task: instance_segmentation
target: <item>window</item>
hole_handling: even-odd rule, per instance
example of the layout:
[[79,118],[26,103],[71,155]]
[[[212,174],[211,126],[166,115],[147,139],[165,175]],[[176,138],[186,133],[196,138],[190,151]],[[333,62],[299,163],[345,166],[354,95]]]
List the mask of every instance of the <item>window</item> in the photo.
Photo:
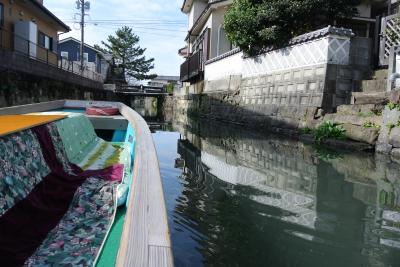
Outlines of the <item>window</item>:
[[61,53],[61,57],[66,60],[70,59],[69,58],[69,53],[65,51],[62,51]]
[[227,38],[225,31],[222,24],[219,27],[218,31],[217,50],[217,56],[218,56],[230,51],[232,49],[232,45]]
[[53,50],[53,38],[52,38],[41,32],[39,32],[39,45],[49,50]]
[[0,3],[0,27],[4,26],[4,8],[3,4]]

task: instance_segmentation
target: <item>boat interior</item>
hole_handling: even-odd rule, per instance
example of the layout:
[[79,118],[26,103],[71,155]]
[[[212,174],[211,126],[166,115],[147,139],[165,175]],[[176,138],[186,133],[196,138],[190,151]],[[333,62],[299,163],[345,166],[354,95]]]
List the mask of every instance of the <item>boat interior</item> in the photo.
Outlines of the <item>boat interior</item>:
[[[123,104],[115,102],[102,102],[65,100],[0,109],[0,165],[4,165],[0,173],[0,204],[0,258],[7,259],[6,266],[51,266],[59,264],[73,266],[173,266],[173,260],[164,198],[157,157],[150,131],[145,121],[134,111]],[[102,115],[87,115],[87,109],[93,107],[100,108],[116,108],[119,114],[106,116]]]

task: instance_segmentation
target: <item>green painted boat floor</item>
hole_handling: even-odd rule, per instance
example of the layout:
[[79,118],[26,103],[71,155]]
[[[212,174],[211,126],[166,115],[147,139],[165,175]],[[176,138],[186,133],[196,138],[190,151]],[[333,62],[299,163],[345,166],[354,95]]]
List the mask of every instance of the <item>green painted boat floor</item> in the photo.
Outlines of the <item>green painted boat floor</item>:
[[99,258],[96,267],[108,267],[115,266],[117,256],[121,237],[122,233],[123,227],[126,211],[126,207],[125,206],[118,208],[115,217],[114,223],[105,244]]

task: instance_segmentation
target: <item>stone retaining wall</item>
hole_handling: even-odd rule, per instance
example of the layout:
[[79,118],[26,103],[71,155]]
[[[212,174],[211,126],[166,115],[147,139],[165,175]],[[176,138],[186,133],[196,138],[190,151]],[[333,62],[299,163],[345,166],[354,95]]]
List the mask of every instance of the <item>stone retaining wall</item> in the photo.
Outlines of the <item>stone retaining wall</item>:
[[66,99],[87,100],[107,100],[111,101],[119,99],[113,92],[101,89],[95,89],[77,85],[65,81],[63,82],[21,73],[13,72],[4,72],[0,74],[0,107],[20,105]]
[[387,107],[383,110],[382,125],[380,133],[376,147],[377,152],[385,154],[390,154],[393,160],[400,163],[400,111],[396,108],[391,110]]
[[[366,76],[369,65],[369,40],[364,38],[353,38],[351,31],[331,27],[294,38],[288,48],[272,51],[255,58],[246,58],[239,52],[217,61],[212,61],[206,64],[205,73],[204,89],[202,93],[198,93],[197,84],[189,85],[197,90],[186,90],[194,94],[175,95],[176,105],[176,111],[181,114],[186,114],[250,125],[260,128],[284,128],[295,129],[313,125],[315,121],[326,113],[334,112],[337,106],[351,102],[351,92],[359,90],[362,79]],[[233,62],[240,65],[231,66]]]

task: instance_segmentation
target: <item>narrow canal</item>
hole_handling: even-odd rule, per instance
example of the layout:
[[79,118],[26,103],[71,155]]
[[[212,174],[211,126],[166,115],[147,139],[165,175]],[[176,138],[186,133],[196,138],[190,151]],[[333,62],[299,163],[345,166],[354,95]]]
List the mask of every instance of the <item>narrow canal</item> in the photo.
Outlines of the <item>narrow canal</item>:
[[400,266],[400,166],[385,158],[376,158],[371,155],[333,152],[312,147],[299,142],[272,135],[261,135],[236,127],[197,122],[190,125],[173,124],[170,131],[156,130],[153,135],[158,153],[163,181],[176,266],[296,266],[313,267]]

